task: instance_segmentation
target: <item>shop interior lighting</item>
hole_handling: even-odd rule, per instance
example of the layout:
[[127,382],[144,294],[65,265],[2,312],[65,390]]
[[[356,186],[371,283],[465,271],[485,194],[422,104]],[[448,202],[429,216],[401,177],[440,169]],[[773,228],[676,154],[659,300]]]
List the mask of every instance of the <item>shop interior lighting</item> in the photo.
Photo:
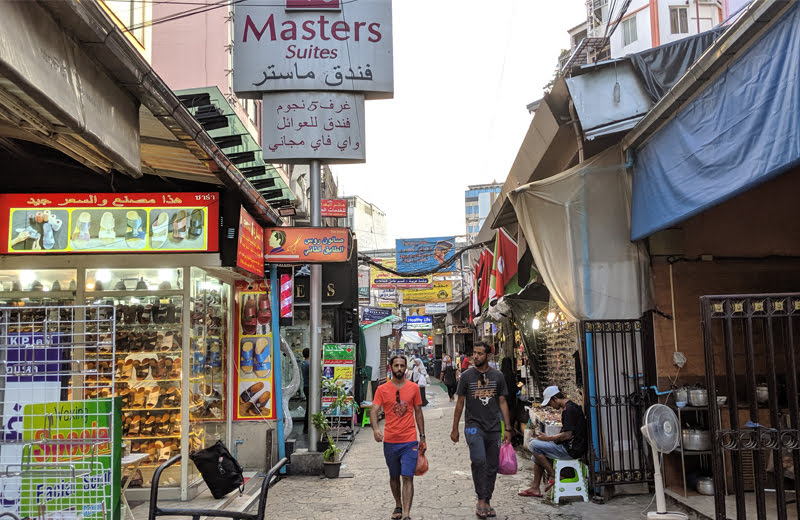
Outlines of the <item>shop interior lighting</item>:
[[548,323],[552,323],[556,318],[556,314],[553,312],[549,312],[546,318],[546,319]]
[[534,318],[532,322],[532,326],[533,330],[537,330],[539,329],[541,324],[538,318]]
[[95,277],[96,281],[99,281],[105,284],[111,281],[111,272],[106,269],[100,269],[96,271]]
[[19,275],[20,279],[20,283],[22,287],[28,287],[32,284],[35,279],[35,275],[34,271],[30,270],[21,270]]
[[89,291],[93,290],[95,286],[94,283],[87,283],[86,286],[86,290],[90,290]]
[[168,269],[159,269],[158,272],[159,281],[163,282],[166,281],[170,281],[172,277],[172,270]]

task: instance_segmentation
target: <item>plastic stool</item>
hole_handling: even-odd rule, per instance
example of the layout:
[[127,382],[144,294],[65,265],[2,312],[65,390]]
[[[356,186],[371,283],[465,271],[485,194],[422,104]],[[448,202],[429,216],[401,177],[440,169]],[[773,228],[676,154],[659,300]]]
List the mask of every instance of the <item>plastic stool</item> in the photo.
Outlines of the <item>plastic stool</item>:
[[365,401],[361,403],[362,413],[361,427],[363,428],[368,425],[370,425],[370,413],[372,402],[370,401]]
[[[561,460],[557,459],[553,461],[555,476],[555,483],[553,487],[553,500],[557,505],[561,497],[568,497],[579,496],[583,498],[584,502],[588,501],[587,479],[588,469],[580,460]],[[562,471],[567,468],[572,468],[575,473],[575,477],[561,479]]]

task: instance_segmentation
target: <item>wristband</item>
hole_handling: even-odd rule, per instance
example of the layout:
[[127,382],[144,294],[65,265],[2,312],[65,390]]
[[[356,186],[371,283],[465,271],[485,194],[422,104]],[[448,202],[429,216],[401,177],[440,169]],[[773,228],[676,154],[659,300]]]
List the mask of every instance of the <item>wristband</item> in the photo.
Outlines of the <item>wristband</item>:
[[427,436],[423,433],[422,433],[420,434],[419,435],[420,438],[424,438]]

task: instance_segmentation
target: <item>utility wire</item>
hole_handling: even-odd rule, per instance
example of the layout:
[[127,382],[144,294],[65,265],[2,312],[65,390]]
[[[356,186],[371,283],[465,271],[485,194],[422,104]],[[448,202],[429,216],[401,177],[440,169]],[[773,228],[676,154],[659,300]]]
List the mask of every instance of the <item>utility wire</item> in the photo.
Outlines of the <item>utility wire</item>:
[[381,270],[398,276],[409,277],[420,277],[434,274],[442,272],[451,267],[462,254],[469,250],[481,248],[491,244],[493,240],[474,244],[460,249],[455,252],[452,257],[433,269],[427,270],[407,272],[400,272],[387,267],[365,255],[359,255],[359,263],[362,265],[368,265],[373,266]]

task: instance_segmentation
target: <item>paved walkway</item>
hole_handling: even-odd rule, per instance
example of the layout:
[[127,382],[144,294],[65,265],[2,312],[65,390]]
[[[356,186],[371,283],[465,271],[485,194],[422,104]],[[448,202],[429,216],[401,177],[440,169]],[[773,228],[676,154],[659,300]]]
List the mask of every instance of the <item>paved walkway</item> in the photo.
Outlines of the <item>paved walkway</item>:
[[[351,478],[326,479],[317,477],[289,477],[278,482],[269,493],[266,517],[278,519],[324,519],[328,520],[373,519],[388,519],[394,507],[381,445],[374,441],[371,430],[368,426],[358,434],[342,465],[342,473],[355,475]],[[415,520],[448,519],[475,519],[474,508],[476,501],[470,471],[468,451],[462,435],[459,444],[453,444],[449,437],[454,407],[439,385],[430,385],[427,391],[430,404],[424,408],[430,469],[425,476],[415,478],[415,495],[411,516]],[[647,509],[652,497],[642,495],[617,498],[606,504],[572,502],[558,506],[545,503],[540,499],[519,497],[516,492],[528,486],[532,473],[532,463],[520,455],[520,471],[514,476],[499,475],[492,503],[500,519],[534,518],[544,520],[554,519],[573,520],[587,518],[598,520],[625,520],[640,519],[642,511]]]

